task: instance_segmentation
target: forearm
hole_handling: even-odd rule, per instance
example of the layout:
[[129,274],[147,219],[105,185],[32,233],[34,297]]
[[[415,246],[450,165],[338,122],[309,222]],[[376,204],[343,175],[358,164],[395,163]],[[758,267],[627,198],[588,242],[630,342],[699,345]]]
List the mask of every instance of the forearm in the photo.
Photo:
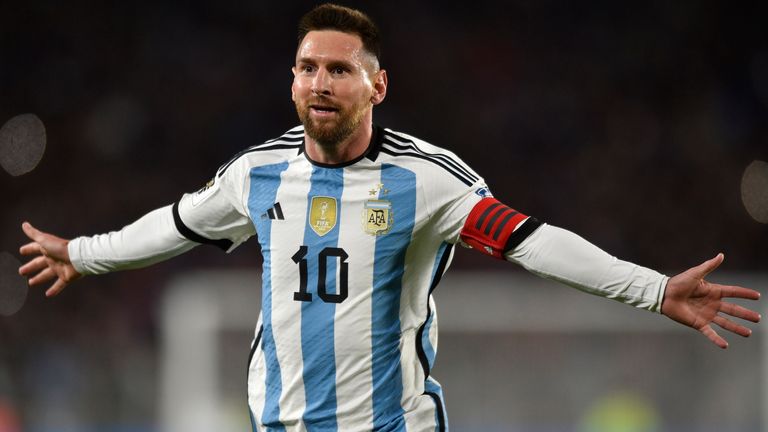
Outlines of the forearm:
[[656,312],[661,312],[661,305],[668,277],[650,269],[617,259],[572,232],[549,225],[542,225],[514,249],[504,255],[507,260],[517,263],[533,273],[565,284],[590,293],[622,302],[640,308]]
[[198,244],[180,235],[175,226],[172,213],[171,205],[152,211],[131,224],[118,231],[87,237],[79,237],[69,242],[68,249],[70,260],[77,271],[82,274],[99,274],[115,271],[144,267],[174,257],[191,249]]

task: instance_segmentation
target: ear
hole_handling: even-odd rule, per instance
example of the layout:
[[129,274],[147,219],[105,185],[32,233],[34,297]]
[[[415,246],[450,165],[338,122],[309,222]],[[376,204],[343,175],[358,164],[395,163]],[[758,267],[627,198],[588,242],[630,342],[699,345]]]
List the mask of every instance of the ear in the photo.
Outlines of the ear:
[[296,101],[294,85],[295,87],[296,69],[296,68],[295,66],[291,68],[292,73],[294,77],[294,80],[292,81],[291,88],[291,97],[292,101]]
[[377,105],[381,103],[384,99],[386,95],[388,82],[386,70],[382,69],[376,73],[374,78],[373,87],[373,92],[370,100],[373,105]]

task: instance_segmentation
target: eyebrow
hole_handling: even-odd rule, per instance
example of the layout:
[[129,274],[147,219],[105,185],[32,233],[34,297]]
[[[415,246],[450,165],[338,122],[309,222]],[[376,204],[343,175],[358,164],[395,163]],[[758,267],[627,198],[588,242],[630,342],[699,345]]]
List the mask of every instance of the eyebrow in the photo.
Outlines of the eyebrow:
[[[326,63],[330,67],[343,66],[351,69],[355,67],[354,63],[348,61],[342,60],[331,60]],[[318,63],[315,59],[307,57],[301,57],[296,60],[296,64],[300,64],[304,63],[309,64],[316,64]]]

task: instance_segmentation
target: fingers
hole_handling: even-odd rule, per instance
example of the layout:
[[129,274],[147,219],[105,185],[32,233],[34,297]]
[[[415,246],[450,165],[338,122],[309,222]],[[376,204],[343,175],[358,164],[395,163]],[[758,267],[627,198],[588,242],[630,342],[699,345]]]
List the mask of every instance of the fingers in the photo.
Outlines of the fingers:
[[719,307],[719,311],[732,316],[756,323],[760,321],[761,317],[759,313],[743,307],[730,303],[723,302]]
[[48,266],[47,258],[43,256],[39,256],[34,258],[19,268],[19,274],[22,276],[28,276],[35,273],[39,272]]
[[720,336],[712,329],[710,325],[705,326],[698,330],[707,337],[711,341],[720,348],[724,349],[728,348],[728,344],[726,340]]
[[66,286],[68,284],[61,279],[57,279],[56,281],[45,293],[46,297],[52,297],[58,295]]
[[743,337],[749,337],[752,333],[752,331],[744,326],[735,323],[721,316],[717,316],[712,320],[715,324],[724,329],[739,335]]
[[42,255],[45,253],[39,243],[35,242],[31,242],[22,246],[19,251],[21,255],[27,256],[32,255]]
[[29,279],[28,284],[32,287],[48,283],[52,280],[55,282],[45,292],[46,297],[51,297],[60,293],[68,284],[67,280],[65,278],[58,276],[54,269],[50,267],[46,267],[33,277]]
[[33,241],[24,245],[20,249],[21,254],[27,256],[38,255],[19,268],[20,275],[29,277],[28,284],[32,286],[41,285],[53,281],[52,285],[46,290],[46,296],[51,297],[57,295],[67,286],[69,281],[75,280],[81,276],[71,267],[66,249],[68,241],[40,231],[26,221],[22,225],[22,231]]
[[43,232],[35,228],[30,224],[24,221],[22,228],[27,236],[33,241],[21,247],[20,252],[24,255],[42,254],[53,258],[59,261],[69,261],[68,251],[67,249],[69,240],[61,238],[51,234]]
[[48,267],[43,270],[33,277],[28,280],[29,286],[36,286],[48,282],[53,279],[58,277],[55,271],[52,268]]
[[722,297],[740,298],[752,300],[759,300],[761,296],[760,292],[750,289],[742,287],[736,286],[720,286]]
[[718,255],[711,259],[691,269],[696,277],[703,278],[716,269],[722,263],[724,259],[724,255],[722,253],[718,253]]

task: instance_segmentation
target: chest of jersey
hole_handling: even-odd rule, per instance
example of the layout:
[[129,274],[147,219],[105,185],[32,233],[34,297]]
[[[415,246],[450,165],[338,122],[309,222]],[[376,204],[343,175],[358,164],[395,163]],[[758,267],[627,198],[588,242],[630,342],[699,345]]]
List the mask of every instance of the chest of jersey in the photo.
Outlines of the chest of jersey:
[[253,168],[250,173],[249,212],[257,232],[265,262],[269,264],[272,296],[288,296],[297,301],[341,304],[357,293],[370,294],[374,280],[387,281],[402,273],[403,259],[417,225],[417,180],[414,173],[402,167],[385,164],[339,168],[321,168],[299,161]]
[[[378,430],[403,415],[403,403],[413,410],[417,400],[426,400],[424,422],[434,429],[434,401],[424,395],[425,366],[433,356],[437,325],[429,293],[450,259],[447,244],[454,221],[443,205],[472,193],[454,178],[443,162],[449,156],[422,151],[413,144],[387,147],[380,143],[381,151],[345,167],[326,168],[312,165],[302,154],[266,154],[267,147],[252,151],[254,164],[237,173],[246,183],[241,197],[258,238],[264,259],[261,313],[249,378],[250,398],[257,420],[268,427],[280,424],[283,419],[331,430]],[[442,192],[426,194],[426,190]]]

